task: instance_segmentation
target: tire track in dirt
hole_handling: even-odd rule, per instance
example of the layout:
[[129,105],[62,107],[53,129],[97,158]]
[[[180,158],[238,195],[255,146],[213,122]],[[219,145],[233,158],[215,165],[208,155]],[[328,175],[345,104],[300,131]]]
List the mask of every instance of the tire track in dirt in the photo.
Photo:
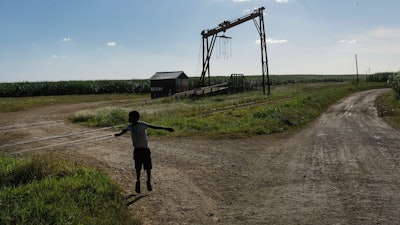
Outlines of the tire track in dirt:
[[[5,144],[1,143],[0,147],[0,151],[10,151],[9,155],[19,154],[34,151],[51,148],[58,146],[74,144],[85,143],[102,140],[113,137],[109,132],[104,133],[105,130],[110,130],[112,127],[104,127],[106,128],[93,129],[79,132],[48,136],[24,141],[19,141]],[[7,129],[8,132],[12,131],[14,132],[18,132],[18,130],[27,129],[31,129],[40,127],[45,126],[57,125],[61,124],[55,121],[53,122],[49,121],[44,124],[39,123],[25,124],[21,125],[19,124],[11,127],[11,129]]]
[[[377,96],[386,90],[375,90],[355,94],[342,100],[331,108],[312,126],[296,135],[282,150],[289,150],[293,155],[287,166],[286,177],[287,181],[285,187],[275,194],[281,199],[275,202],[267,199],[268,207],[275,210],[265,210],[264,220],[275,224],[316,224],[400,224],[400,194],[400,180],[400,156],[398,152],[400,144],[399,133],[381,121],[374,106],[374,102]],[[285,214],[274,214],[280,211]]]
[[51,126],[63,124],[63,121],[59,121],[45,121],[37,122],[22,124],[17,124],[13,125],[5,126],[0,127],[0,133],[3,132],[7,132],[17,130],[25,129],[29,129],[41,127],[46,126]]
[[[143,209],[146,224],[326,224],[400,224],[400,156],[398,152],[400,144],[400,133],[381,121],[374,106],[375,97],[388,90],[375,90],[358,93],[343,99],[333,106],[309,127],[296,134],[233,140],[199,140],[195,139],[165,140],[154,144],[159,166],[155,176],[162,177],[156,187],[166,192],[156,192],[148,199],[139,203],[136,210]],[[203,196],[186,196],[193,188],[200,189]],[[176,207],[181,202],[194,206],[188,213],[180,207]],[[168,174],[164,172],[171,167],[180,172],[176,174]],[[165,194],[171,192],[179,196],[165,198]],[[177,181],[172,184],[166,183],[172,176]],[[190,179],[193,183],[185,183],[184,179]]]
[[60,148],[64,149],[68,147],[79,145],[111,138],[111,127],[93,129],[71,124],[65,119],[71,114],[80,110],[118,104],[124,105],[132,101],[124,100],[120,101],[109,101],[89,103],[62,104],[56,105],[51,105],[33,108],[26,111],[0,113],[0,154],[17,154],[42,150],[57,150]]

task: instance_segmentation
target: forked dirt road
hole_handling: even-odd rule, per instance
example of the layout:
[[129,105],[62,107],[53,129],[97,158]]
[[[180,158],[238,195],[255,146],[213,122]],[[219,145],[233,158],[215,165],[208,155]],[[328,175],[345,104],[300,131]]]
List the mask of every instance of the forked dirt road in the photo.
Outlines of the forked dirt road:
[[[153,160],[153,192],[143,191],[140,197],[132,196],[126,200],[134,214],[142,219],[145,224],[400,224],[400,133],[386,124],[378,117],[374,102],[377,96],[387,90],[373,90],[354,94],[341,100],[325,112],[317,121],[297,133],[236,139],[212,140],[197,138],[150,138]],[[134,194],[134,183],[131,141],[129,135],[116,139],[112,137],[113,130],[93,130],[66,123],[62,119],[68,114],[85,107],[94,107],[98,105],[82,104],[41,107],[24,112],[1,114],[0,125],[0,151],[11,153],[20,150],[50,151],[104,170],[112,176],[126,191],[125,195]],[[50,120],[58,123],[45,125]]]

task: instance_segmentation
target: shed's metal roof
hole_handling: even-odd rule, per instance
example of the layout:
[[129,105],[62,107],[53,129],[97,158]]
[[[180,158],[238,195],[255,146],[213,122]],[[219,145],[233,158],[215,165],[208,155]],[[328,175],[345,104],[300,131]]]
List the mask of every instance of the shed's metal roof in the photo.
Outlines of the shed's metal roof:
[[149,79],[152,80],[159,80],[176,79],[188,79],[188,76],[182,71],[173,71],[171,72],[157,72]]

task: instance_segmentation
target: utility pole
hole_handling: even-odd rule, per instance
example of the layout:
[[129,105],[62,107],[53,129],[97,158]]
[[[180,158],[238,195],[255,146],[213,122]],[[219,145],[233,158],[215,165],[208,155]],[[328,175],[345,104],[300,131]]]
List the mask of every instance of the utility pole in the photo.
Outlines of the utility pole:
[[356,83],[358,86],[359,82],[359,78],[358,69],[357,54],[355,54],[356,69],[357,80]]

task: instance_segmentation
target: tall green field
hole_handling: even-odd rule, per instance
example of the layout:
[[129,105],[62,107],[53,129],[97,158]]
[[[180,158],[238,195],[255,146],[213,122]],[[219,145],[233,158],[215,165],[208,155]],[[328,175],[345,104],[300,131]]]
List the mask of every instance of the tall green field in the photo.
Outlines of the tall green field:
[[0,97],[22,97],[43,96],[66,95],[78,95],[99,94],[122,93],[150,93],[150,80],[89,80],[87,81],[59,81],[27,82],[5,83],[0,83]]
[[[53,81],[31,82],[0,83],[0,97],[25,97],[44,96],[67,95],[109,94],[116,93],[130,94],[128,93],[150,93],[150,80],[146,79],[142,80],[99,80],[65,81]],[[292,83],[321,82],[339,82],[355,80],[355,76],[351,75],[270,75],[270,85],[276,85]],[[229,81],[230,76],[212,76],[210,82],[212,84],[217,84],[224,83]],[[199,79],[198,77],[189,77],[189,88],[194,89],[198,85]],[[261,76],[246,76],[247,82],[256,83],[261,83]]]

